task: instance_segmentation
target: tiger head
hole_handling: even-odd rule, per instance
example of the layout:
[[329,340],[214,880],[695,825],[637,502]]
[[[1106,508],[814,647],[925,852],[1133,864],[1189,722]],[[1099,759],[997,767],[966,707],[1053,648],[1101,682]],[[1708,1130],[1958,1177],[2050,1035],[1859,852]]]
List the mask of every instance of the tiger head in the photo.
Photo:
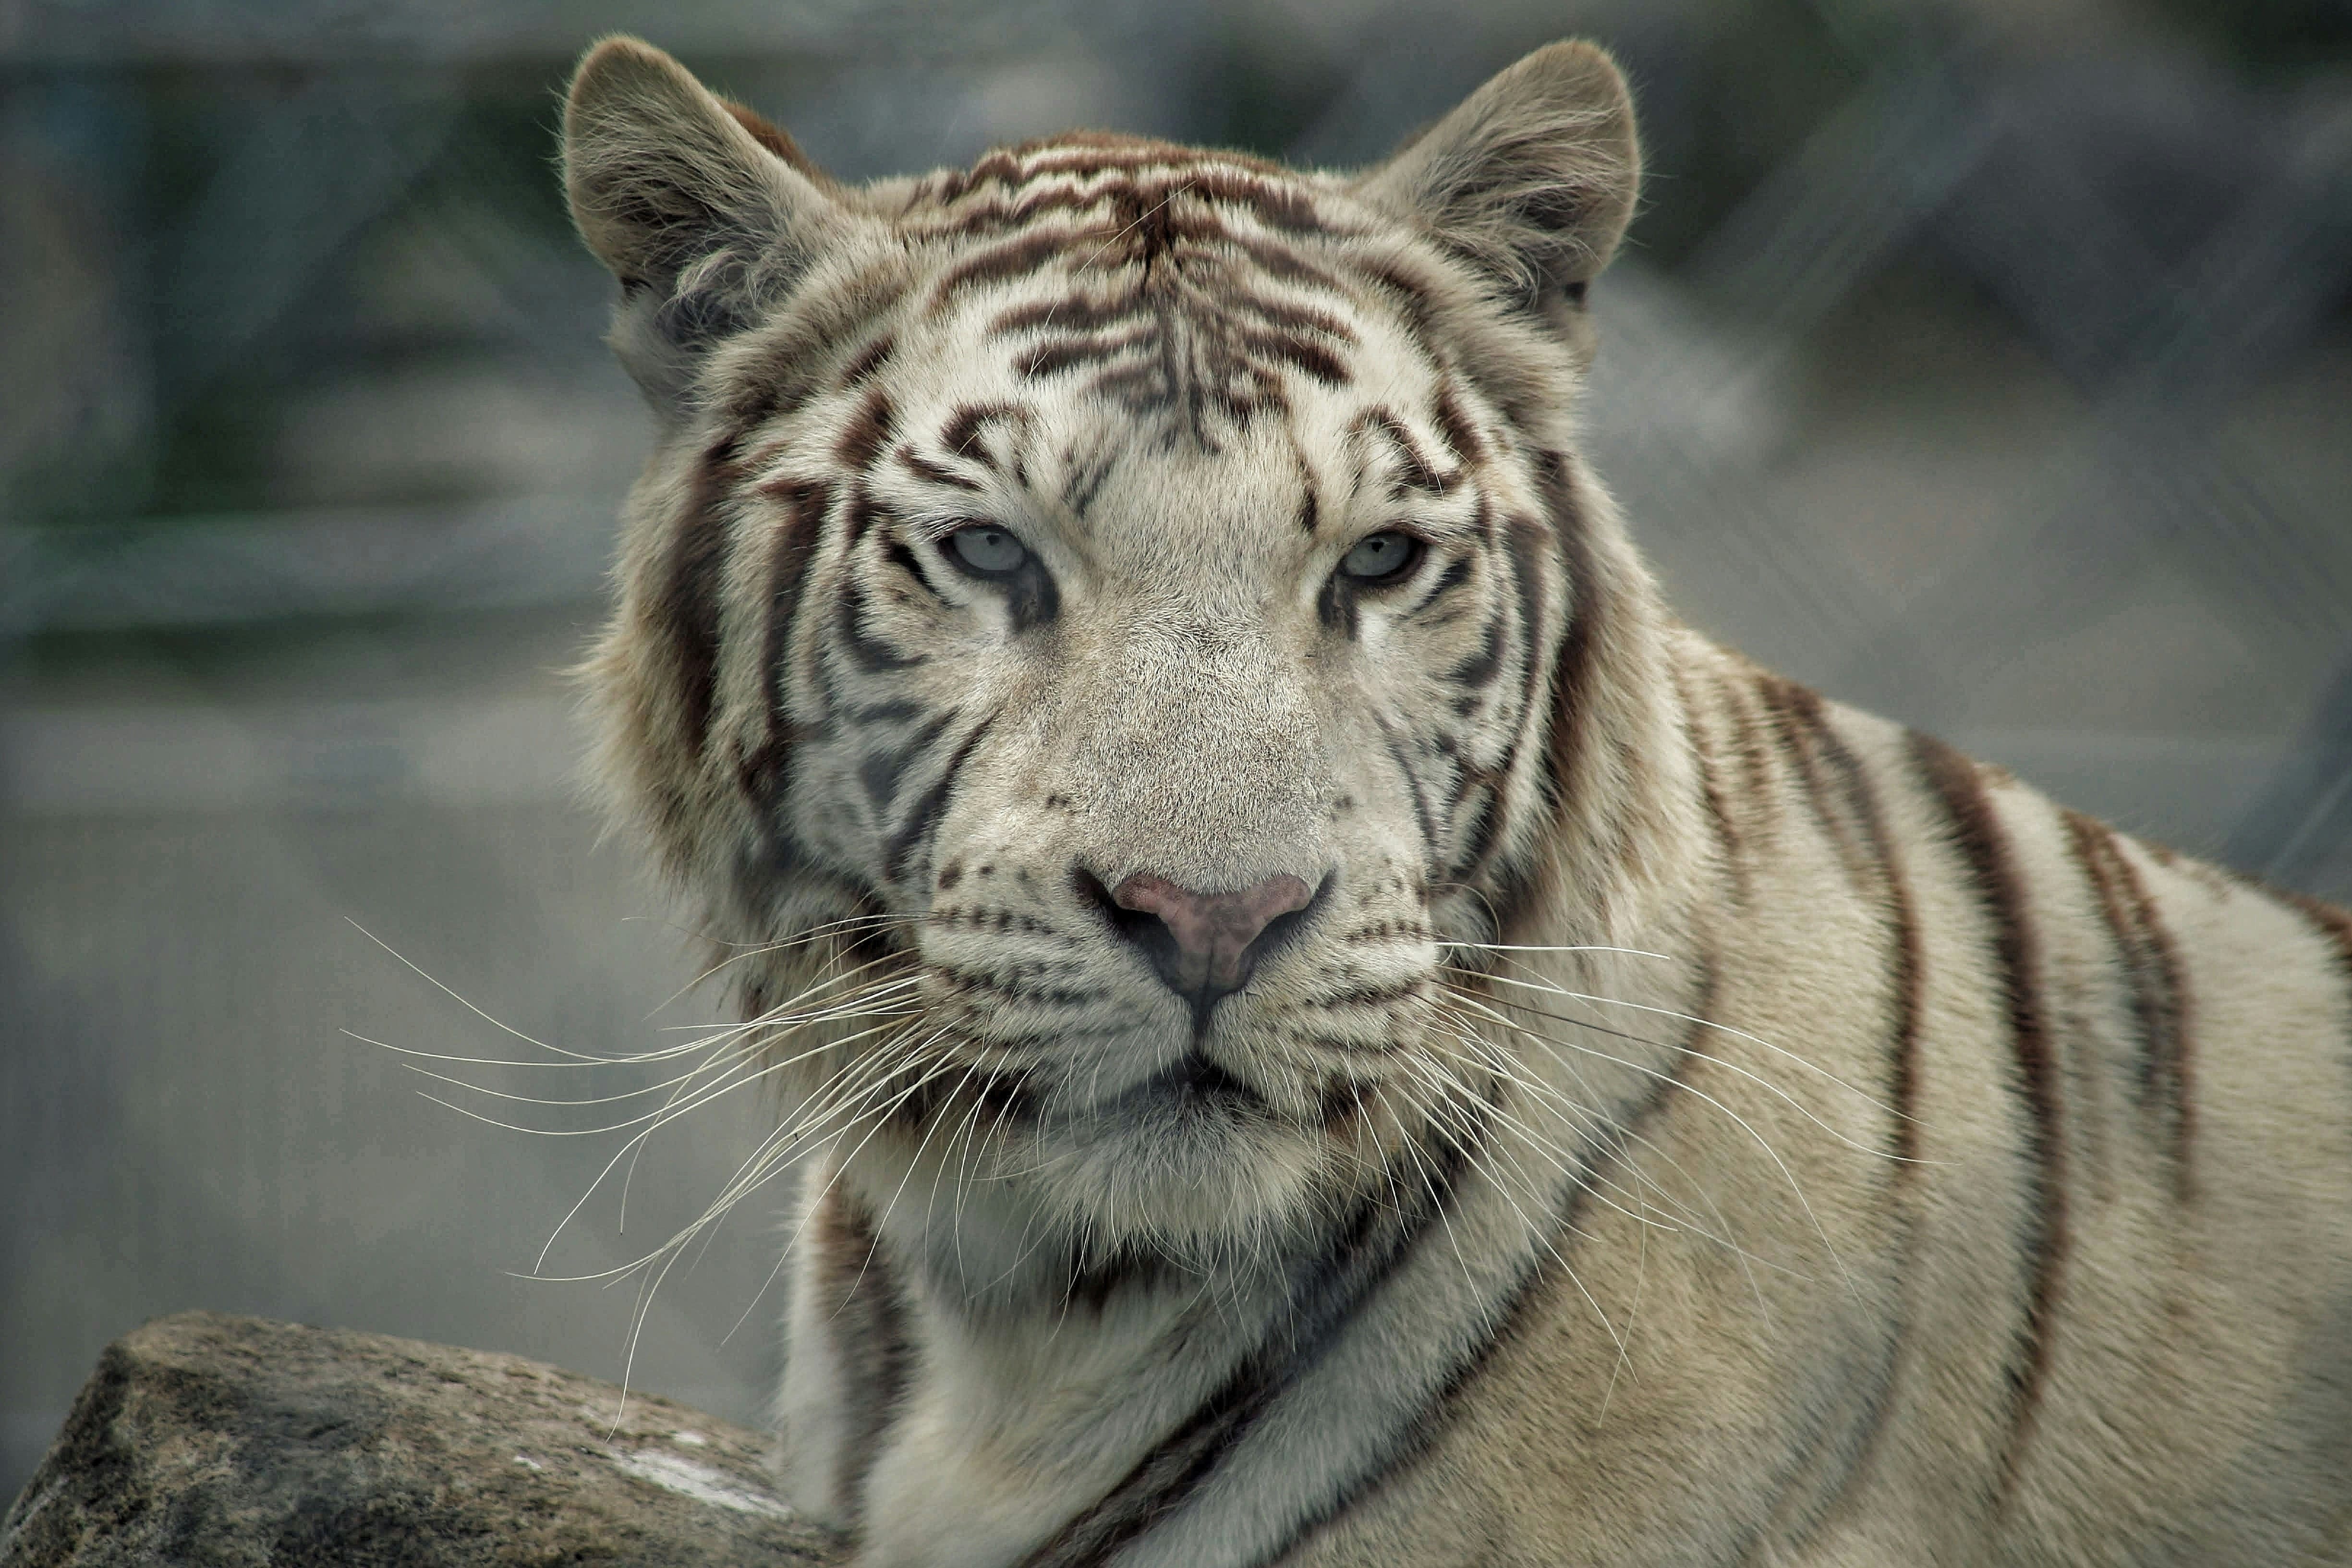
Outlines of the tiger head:
[[1479,1111],[1481,1065],[1448,996],[1496,942],[1609,942],[1631,930],[1666,857],[1643,774],[1663,619],[1607,502],[1576,457],[1571,413],[1590,350],[1583,299],[1629,220],[1639,162],[1623,79],[1597,48],[1562,43],[1526,58],[1370,174],[1300,173],[1243,155],[1099,134],[1062,135],[990,153],[971,168],[849,188],[821,174],[785,135],[641,43],[615,38],[590,52],[568,99],[565,176],[579,228],[624,288],[613,342],[658,414],[660,446],[632,500],[618,612],[592,665],[613,775],[728,949],[773,1063],[897,1185],[986,1174],[1005,1223],[1171,1251],[1219,1246],[1336,1210]]

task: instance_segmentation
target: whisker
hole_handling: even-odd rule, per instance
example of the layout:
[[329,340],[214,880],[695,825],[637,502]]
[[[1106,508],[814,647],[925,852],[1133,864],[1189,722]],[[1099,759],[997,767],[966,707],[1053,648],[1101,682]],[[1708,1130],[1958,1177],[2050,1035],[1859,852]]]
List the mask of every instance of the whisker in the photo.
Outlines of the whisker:
[[[1522,980],[1505,975],[1481,974],[1478,979],[1538,991],[1594,1005],[1618,1006],[1663,1016],[1726,1034],[1756,1045],[1784,1058],[1864,1100],[1872,1108],[1885,1113],[1913,1120],[1876,1099],[1871,1092],[1847,1081],[1805,1058],[1747,1030],[1669,1008],[1572,991],[1549,982]],[[1731,1069],[1753,1078],[1753,1074],[1734,1066]]]
[[576,1052],[543,1042],[496,1018],[407,958],[355,920],[346,915],[347,922],[398,962],[469,1012],[505,1034],[542,1050],[584,1062],[600,1062],[605,1059],[593,1055]]
[[[1495,1021],[1549,1050],[1573,1049],[1670,1084],[1710,1105],[1741,1129],[1773,1163],[1853,1293],[1859,1299],[1861,1292],[1798,1182],[1776,1151],[1747,1120],[1711,1095],[1655,1068],[1588,1047],[1564,1041],[1554,1041],[1489,1010]],[[1461,998],[1476,1005],[1475,998]]]
[[[1488,1175],[1498,1194],[1518,1217],[1530,1238],[1558,1262],[1623,1356],[1623,1342],[1612,1322],[1552,1239],[1549,1230],[1537,1225],[1511,1192],[1499,1168],[1488,1167]],[[1446,1106],[1446,1091],[1458,1087],[1433,1070],[1427,1063],[1411,1062],[1412,1068],[1428,1076],[1441,1093],[1434,1110],[1449,1109],[1465,1115],[1460,1108]],[[1491,1148],[1483,1139],[1463,1145],[1474,1149],[1473,1159],[1492,1158]],[[1465,1132],[1474,1138],[1478,1128],[1471,1126],[1452,1134],[1457,1143],[1464,1143]],[[1530,1198],[1538,1195],[1534,1183],[1520,1172]]]
[[[1769,1320],[1770,1312],[1754,1272],[1758,1265],[1801,1279],[1811,1278],[1787,1266],[1748,1251],[1731,1239],[1732,1228],[1708,1187],[1657,1142],[1633,1126],[1587,1111],[1581,1104],[1553,1090],[1555,1100],[1586,1120],[1601,1139],[1641,1146],[1648,1159],[1661,1162],[1675,1174],[1683,1179],[1711,1217],[1715,1229],[1708,1230],[1685,1204],[1674,1198],[1641,1162],[1628,1160],[1619,1163],[1627,1173],[1688,1222],[1688,1228],[1725,1247],[1743,1269],[1759,1312]],[[1592,1104],[1601,1101],[1575,1058],[1555,1051],[1548,1053],[1554,1066],[1568,1075]]]
[[[846,928],[863,931],[915,924],[909,918],[892,916],[848,917],[785,939],[753,944],[729,944],[740,950],[709,965],[668,995],[664,1001],[647,1014],[648,1018],[730,966],[751,959],[796,949],[842,934]],[[886,954],[853,967],[844,974],[852,975],[867,969],[903,962],[899,954]],[[831,984],[835,976],[829,975],[818,984]]]
[[1555,946],[1477,942],[1460,938],[1444,938],[1444,945],[1476,952],[1552,953],[1610,953],[1650,958],[1676,963],[1687,962],[1674,955],[1636,948],[1601,944]]
[[[1694,1059],[1716,1066],[1755,1083],[1785,1102],[1833,1138],[1860,1152],[1888,1160],[1904,1161],[1907,1158],[1860,1142],[1833,1126],[1780,1086],[1730,1059],[1686,1045],[1674,1047],[1665,1042],[1497,997],[1495,1005],[1511,1007],[1533,1016],[1636,1043],[1674,1049]],[[1699,1026],[1718,1028],[1762,1045],[1857,1095],[1875,1110],[1897,1114],[1864,1091],[1795,1055],[1727,1026],[1708,1025],[1706,1020],[1662,1008],[1598,997],[1494,975],[1481,975],[1480,979],[1549,992],[1579,1001],[1621,1005],[1679,1019]]]

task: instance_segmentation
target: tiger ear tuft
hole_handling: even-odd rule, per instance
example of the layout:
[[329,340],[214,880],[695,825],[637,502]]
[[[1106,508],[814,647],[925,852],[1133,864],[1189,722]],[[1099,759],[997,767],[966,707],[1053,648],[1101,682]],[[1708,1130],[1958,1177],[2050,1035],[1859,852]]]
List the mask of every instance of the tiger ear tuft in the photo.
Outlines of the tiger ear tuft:
[[778,129],[711,93],[666,52],[632,37],[614,37],[594,45],[582,59],[566,95],[562,170],[573,219],[585,243],[624,286],[612,342],[656,406],[675,406],[683,396],[702,351],[759,318],[845,230],[846,215],[839,192]]
[[1580,300],[1585,285],[1607,265],[1633,214],[1641,172],[1632,101],[1624,77],[1608,53],[1589,43],[1565,40],[1535,51],[1490,79],[1462,103],[1357,183],[1357,193],[1427,226],[1437,238],[1523,301]]

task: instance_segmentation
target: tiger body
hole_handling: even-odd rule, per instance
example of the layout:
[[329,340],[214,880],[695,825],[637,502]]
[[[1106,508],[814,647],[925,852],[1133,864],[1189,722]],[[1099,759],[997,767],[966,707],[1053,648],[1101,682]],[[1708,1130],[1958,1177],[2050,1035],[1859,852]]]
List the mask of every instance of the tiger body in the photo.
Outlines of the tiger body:
[[1630,214],[1638,162],[1621,78],[1597,50],[1559,45],[1517,66],[1376,172],[1347,179],[1145,141],[1073,135],[992,154],[972,169],[846,190],[655,50],[616,40],[583,63],[567,116],[567,174],[583,233],[625,285],[614,342],[664,420],[660,447],[632,500],[617,616],[593,665],[614,774],[671,869],[706,900],[766,1053],[815,1131],[791,1252],[780,1466],[794,1506],[852,1534],[859,1565],[2352,1563],[2352,921],[2068,814],[2004,774],[1752,667],[1672,619],[1577,446],[1573,409],[1591,346],[1581,302]]

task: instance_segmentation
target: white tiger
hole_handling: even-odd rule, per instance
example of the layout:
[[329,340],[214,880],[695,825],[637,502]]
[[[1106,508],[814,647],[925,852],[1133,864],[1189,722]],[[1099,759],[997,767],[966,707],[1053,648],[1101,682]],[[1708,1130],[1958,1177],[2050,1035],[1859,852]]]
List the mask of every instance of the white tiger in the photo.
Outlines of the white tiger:
[[1079,133],[990,153],[971,169],[847,188],[649,46],[614,38],[590,51],[570,89],[564,168],[580,231],[624,286],[614,343],[661,416],[659,446],[630,504],[617,616],[593,662],[614,779],[729,948],[758,1044],[821,1138],[792,1258],[782,1476],[798,1507],[850,1532],[866,1568],[1432,1564],[2352,1563],[2352,921],[2113,833],[1938,745],[1759,671],[1672,620],[1577,446],[1586,300],[1633,208],[1639,156],[1622,76],[1589,45],[1537,51],[1369,174],[1298,173],[1236,154]]

